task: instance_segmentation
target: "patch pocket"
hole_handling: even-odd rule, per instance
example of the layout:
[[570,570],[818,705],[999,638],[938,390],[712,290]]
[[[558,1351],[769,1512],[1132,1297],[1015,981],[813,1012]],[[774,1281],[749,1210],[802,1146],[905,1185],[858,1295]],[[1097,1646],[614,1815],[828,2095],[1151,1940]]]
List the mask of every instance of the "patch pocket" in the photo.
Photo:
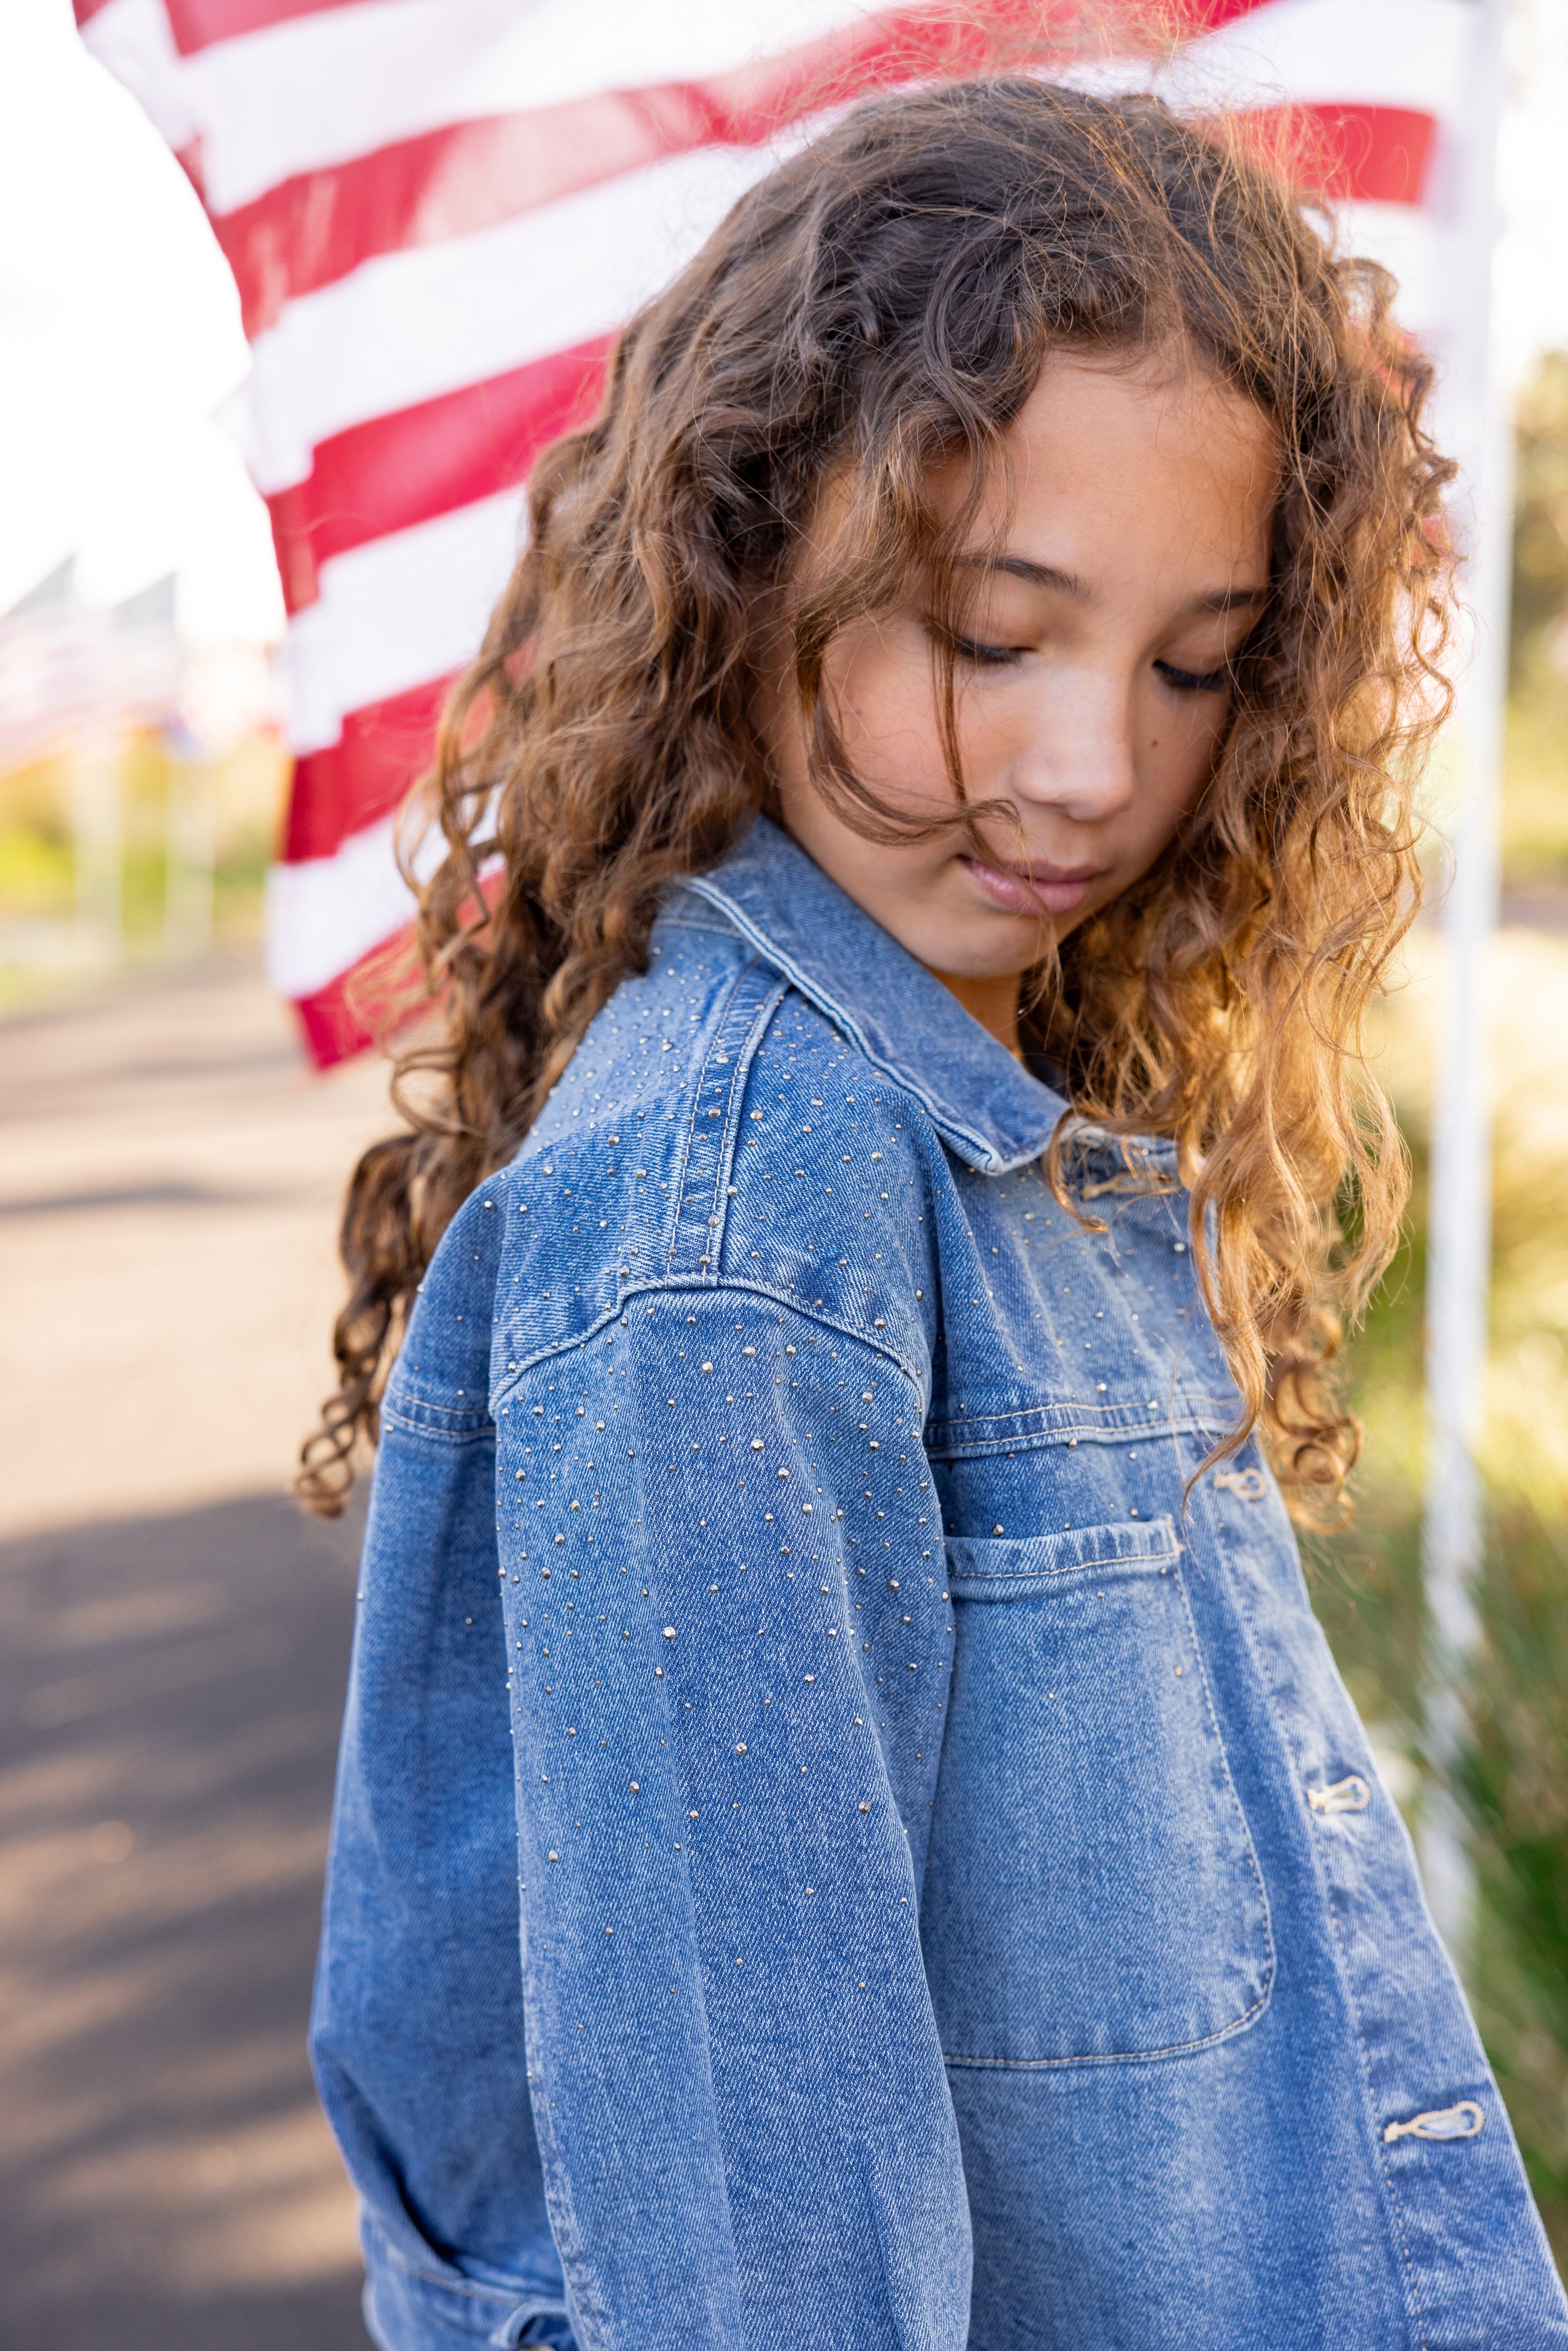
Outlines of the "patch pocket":
[[1180,1548],[1168,1518],[1021,1540],[949,1540],[946,1552],[957,1640],[920,1920],[924,1955],[943,2049],[950,2064],[1046,2067],[1145,2059],[1196,2051],[1247,2028],[1270,1997],[1274,1964],[1267,1901],[1249,1833],[1230,1776],[1183,1584]]

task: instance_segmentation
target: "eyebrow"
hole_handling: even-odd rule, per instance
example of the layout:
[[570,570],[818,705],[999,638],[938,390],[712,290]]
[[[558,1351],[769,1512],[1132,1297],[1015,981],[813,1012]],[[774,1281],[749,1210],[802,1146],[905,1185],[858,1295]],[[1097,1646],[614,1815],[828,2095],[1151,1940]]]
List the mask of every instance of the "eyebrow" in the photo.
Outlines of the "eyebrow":
[[1233,610],[1257,606],[1267,601],[1269,590],[1264,586],[1224,589],[1210,591],[1194,600],[1188,610],[1196,614],[1223,613]]
[[998,572],[1019,579],[1030,584],[1069,596],[1075,601],[1087,601],[1090,592],[1085,584],[1075,576],[1056,567],[1035,562],[1020,557],[977,555],[960,558],[960,568]]
[[[961,568],[999,572],[1081,602],[1088,601],[1091,590],[1077,576],[1056,567],[1009,555],[993,557],[978,555],[960,559]],[[1266,601],[1270,591],[1266,585],[1218,589],[1194,598],[1186,610],[1195,615],[1218,614],[1239,609],[1256,607]]]

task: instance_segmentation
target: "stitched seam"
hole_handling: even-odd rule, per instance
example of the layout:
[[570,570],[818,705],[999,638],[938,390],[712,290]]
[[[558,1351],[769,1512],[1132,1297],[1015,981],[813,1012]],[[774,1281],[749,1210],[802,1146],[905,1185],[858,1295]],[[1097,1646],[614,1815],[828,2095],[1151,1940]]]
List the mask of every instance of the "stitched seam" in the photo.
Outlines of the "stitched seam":
[[671,1296],[688,1291],[709,1297],[722,1292],[759,1298],[823,1330],[851,1341],[892,1365],[913,1387],[917,1406],[923,1403],[925,1389],[921,1373],[874,1335],[820,1311],[802,1306],[798,1299],[757,1281],[722,1277],[713,1282],[692,1275],[674,1276],[667,1280],[640,1283],[621,1291],[613,1303],[591,1324],[570,1338],[542,1348],[518,1361],[517,1367],[493,1394],[496,1405],[507,1400],[521,1384],[526,1375],[543,1363],[561,1360],[586,1346],[608,1328],[619,1325],[629,1303],[640,1298]]
[[983,1589],[1044,1582],[1062,1576],[1120,1566],[1150,1566],[1176,1560],[1180,1554],[1174,1550],[1167,1552],[1113,1554],[1075,1562],[1061,1568],[1020,1571],[1016,1573],[986,1575],[949,1571],[948,1583],[956,1586],[968,1584]]
[[1188,1625],[1194,1656],[1202,1682],[1206,1705],[1227,1784],[1242,1829],[1248,1856],[1261,1903],[1267,1969],[1265,1984],[1259,2007],[1268,2004],[1277,1974],[1277,1959],[1272,1932],[1271,1909],[1247,1815],[1231,1774],[1227,1750],[1214,1703],[1212,1689],[1185,1580],[1178,1564],[1176,1580]]
[[1273,1972],[1271,1964],[1269,1982],[1257,2000],[1239,2016],[1213,2032],[1197,2039],[1153,2050],[1092,2053],[1058,2058],[1030,2059],[996,2058],[944,2053],[944,2064],[970,2067],[1003,2070],[1057,2070],[1085,2065],[1144,2063],[1196,2053],[1229,2038],[1249,2026],[1268,2005],[1271,1997]]
[[[1271,1913],[1249,1823],[1232,1777],[1189,1599],[1178,1563],[1176,1581],[1187,1623],[1194,1661],[1202,1684],[1212,1734],[1235,1814],[1241,1826],[1248,1862],[1251,1869],[1262,1910],[1265,1980],[1258,1998],[1242,2013],[1215,2032],[1188,2042],[1155,2050],[1097,2053],[1047,2059],[989,2058],[944,2054],[944,2062],[963,2066],[1018,2070],[1057,2070],[1082,2065],[1145,2062],[1192,2053],[1228,2039],[1249,2026],[1270,2004],[1277,1973],[1277,1959],[1272,1934]],[[1084,1565],[1113,1565],[1125,1562],[1113,1560],[1088,1562]],[[1179,1563],[1180,1547],[1175,1555]]]
[[672,1188],[671,1219],[665,1235],[664,1261],[667,1270],[673,1266],[680,1247],[687,1170],[690,1160],[692,1142],[703,1107],[704,1084],[715,1053],[724,1035],[736,998],[757,963],[753,956],[738,970],[723,1002],[693,1088],[691,1112],[682,1134],[678,1163]]
[[455,2297],[500,2304],[508,2313],[531,2304],[530,2315],[554,2314],[562,2306],[519,2284],[513,2289],[486,2285],[459,2276],[445,2276],[413,2261],[372,2223],[378,2255],[404,2273]]
[[[727,1210],[725,1185],[734,1159],[740,1108],[756,1053],[789,985],[752,957],[737,976],[715,1031],[697,1081],[692,1116],[683,1152],[676,1227],[665,1264],[673,1275],[676,1270],[685,1218],[686,1171],[690,1162],[691,1140],[705,1112],[706,1085],[716,1054],[739,1032],[735,1049],[727,1053],[729,1071],[725,1113],[720,1130],[713,1190],[702,1225],[708,1264],[691,1268],[706,1288],[716,1287],[718,1278],[714,1270],[722,1252]],[[762,993],[749,1004],[747,983],[764,982]]]
[[666,1270],[672,1266],[679,1247],[687,1167],[693,1134],[701,1106],[702,1079],[707,1065],[705,1056],[704,1071],[698,1073],[690,1117],[682,1134],[678,1163],[671,1190],[672,1205],[670,1221],[664,1238],[664,1260]]
[[1164,1400],[1155,1406],[1126,1401],[1112,1404],[1092,1404],[1071,1399],[1019,1408],[1018,1413],[949,1419],[935,1425],[934,1435],[938,1441],[960,1443],[975,1439],[987,1444],[1014,1441],[1024,1436],[1051,1433],[1053,1416],[1064,1416],[1054,1425],[1065,1425],[1065,1416],[1074,1416],[1092,1424],[1097,1417],[1109,1426],[1116,1415],[1166,1413],[1166,1420],[1144,1424],[1152,1427],[1173,1425],[1174,1416],[1182,1416],[1181,1425],[1228,1424],[1234,1416],[1234,1405],[1206,1395],[1190,1395]]
[[735,937],[735,925],[724,919],[702,920],[697,913],[684,906],[681,902],[681,895],[676,895],[660,913],[657,925],[661,929],[667,926],[689,930],[706,936]]
[[[1408,2243],[1401,2203],[1375,2121],[1376,2103],[1359,2004],[1356,2001],[1332,1893],[1322,1876],[1321,1857],[1313,1851],[1313,1867],[1320,1883],[1329,1930],[1335,1948],[1342,1983],[1360,2059],[1375,2161],[1383,2176],[1387,2200],[1416,2310],[1419,2351],[1428,2351],[1426,2314],[1422,2303],[1419,2282]],[[1268,1692],[1271,1708],[1273,1693]]]
[[[1030,1582],[1103,1567],[1146,1564],[1178,1559],[1181,1552],[1173,1536],[1166,1549],[1117,1552],[1073,1562],[1060,1568],[1033,1568],[988,1575],[959,1571],[949,1575],[949,1583],[1003,1583],[1012,1582]],[[976,1539],[954,1538],[954,1541],[968,1541]]]
[[1114,1446],[1132,1435],[1153,1441],[1191,1436],[1211,1438],[1222,1433],[1227,1424],[1215,1417],[1197,1416],[1163,1418],[1125,1410],[1104,1421],[1073,1417],[1064,1411],[1052,1426],[969,1443],[956,1441],[951,1433],[940,1434],[933,1427],[932,1450],[940,1458],[955,1461],[974,1461],[1061,1447],[1072,1442]]
[[[1335,1951],[1341,1990],[1355,2039],[1363,2075],[1366,2121],[1371,2132],[1374,2154],[1384,2188],[1385,2207],[1397,2241],[1416,2313],[1419,2351],[1428,2351],[1426,2316],[1397,2192],[1377,2126],[1377,2107],[1359,2005],[1356,2000],[1331,1888],[1325,1877],[1319,1839],[1310,1834],[1307,1840],[1314,1879]],[[1251,1654],[1254,1671],[1273,1723],[1287,1782],[1294,1788],[1299,1777],[1293,1749],[1278,1703],[1271,1676],[1258,1650],[1250,1596],[1243,1586],[1238,1607]],[[1229,1533],[1205,1494],[1198,1504],[1208,1514],[1218,1556],[1226,1564]]]
[[415,1389],[406,1381],[401,1381],[382,1404],[383,1411],[425,1426],[461,1430],[484,1425],[488,1417],[486,1406],[466,1397],[461,1405],[438,1403],[434,1395]]
[[[732,1055],[731,1080],[714,1177],[714,1192],[710,1207],[709,1286],[717,1286],[716,1271],[726,1234],[727,1181],[737,1153],[742,1107],[752,1065],[760,1044],[788,992],[787,983],[775,978],[757,1002],[737,1052]],[[763,976],[758,967],[753,966],[746,976]]]
[[1132,1399],[1102,1404],[1086,1402],[1070,1396],[1053,1402],[1019,1408],[1016,1414],[965,1416],[941,1424],[945,1433],[959,1438],[976,1434],[1005,1436],[1019,1423],[1042,1423],[1050,1414],[1071,1412],[1109,1417],[1116,1413],[1171,1410],[1219,1415],[1223,1408],[1218,1400],[1198,1396],[1175,1399],[1174,1404],[1141,1404]]
[[[909,1075],[894,1069],[873,1050],[861,1027],[845,1008],[811,986],[795,964],[767,938],[742,909],[706,888],[704,876],[687,877],[686,887],[708,899],[734,926],[735,931],[815,1009],[825,1014],[852,1043],[866,1065],[919,1105],[938,1133],[960,1138],[962,1146],[975,1155],[971,1164],[986,1173],[1006,1173],[990,1144],[951,1113],[943,1111]],[[1018,1164],[1024,1165],[1040,1155],[1031,1150]]]
[[453,1449],[460,1449],[482,1441],[491,1431],[491,1424],[465,1432],[446,1431],[407,1421],[400,1416],[382,1413],[382,1427],[394,1429],[401,1435]]

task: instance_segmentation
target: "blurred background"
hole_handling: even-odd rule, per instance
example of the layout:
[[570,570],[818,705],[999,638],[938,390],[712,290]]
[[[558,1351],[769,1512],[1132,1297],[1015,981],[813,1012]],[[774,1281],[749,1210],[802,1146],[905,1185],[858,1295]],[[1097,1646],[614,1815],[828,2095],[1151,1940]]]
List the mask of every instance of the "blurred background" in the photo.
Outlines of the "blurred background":
[[[352,1598],[356,1525],[313,1526],[284,1497],[295,1447],[330,1378],[326,1333],[339,1297],[333,1221],[352,1157],[387,1122],[384,1065],[367,1053],[316,1076],[262,968],[263,903],[290,778],[276,661],[285,618],[266,514],[220,419],[248,367],[235,287],[189,181],[137,104],[78,42],[66,0],[11,0],[0,24],[0,1243],[5,1306],[0,1565],[0,2338],[16,2351],[207,2351],[361,2343],[351,2205],[305,2073],[303,2032]],[[1486,1546],[1463,1773],[1479,1895],[1469,1985],[1560,2258],[1568,2256],[1568,183],[1559,153],[1568,107],[1568,15],[1555,0],[1515,0],[1502,133],[1497,343],[1517,415],[1501,922],[1487,963],[1489,1065],[1496,1123],[1490,1348],[1485,1408]],[[1354,1531],[1310,1545],[1315,1602],[1406,1816],[1421,1818],[1424,1182],[1445,950],[1439,924],[1422,920],[1375,1041],[1418,1171],[1408,1239],[1351,1355],[1367,1438]]]

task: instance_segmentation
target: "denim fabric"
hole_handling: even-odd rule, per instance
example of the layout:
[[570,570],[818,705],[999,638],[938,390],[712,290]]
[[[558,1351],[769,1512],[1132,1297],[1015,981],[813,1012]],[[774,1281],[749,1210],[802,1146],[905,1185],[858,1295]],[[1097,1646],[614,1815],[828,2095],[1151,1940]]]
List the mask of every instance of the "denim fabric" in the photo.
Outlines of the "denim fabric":
[[370,2330],[384,2351],[548,2342],[585,2351],[1564,2351],[1568,2317],[1495,2084],[1422,1900],[1406,1837],[1310,1610],[1287,1518],[1254,1446],[1188,1485],[1236,1396],[1194,1281],[1169,1151],[1151,1144],[1142,1177],[1091,1136],[1070,1162],[1078,1216],[1055,1204],[1039,1165],[1062,1106],[787,840],[762,821],[721,869],[674,894],[647,972],[604,1008],[516,1161],[463,1209],[432,1266],[388,1391],[365,1552],[313,2030],[321,2093],[363,2200]]

